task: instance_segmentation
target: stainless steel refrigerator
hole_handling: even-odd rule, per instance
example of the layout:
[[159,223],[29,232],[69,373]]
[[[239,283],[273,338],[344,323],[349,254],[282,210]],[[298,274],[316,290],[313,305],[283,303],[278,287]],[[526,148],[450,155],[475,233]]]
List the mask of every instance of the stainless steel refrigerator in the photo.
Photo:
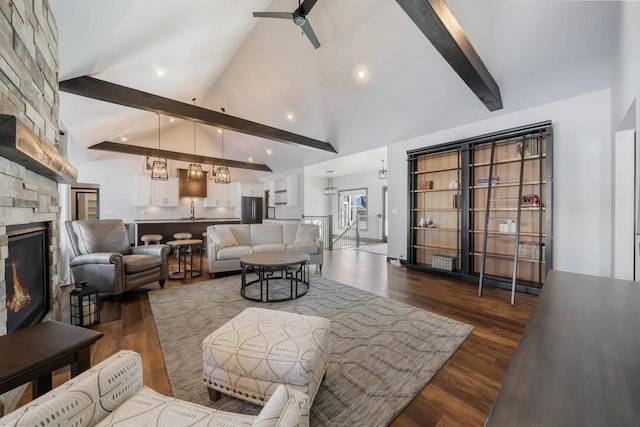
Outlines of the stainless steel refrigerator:
[[259,197],[242,197],[241,208],[241,219],[243,224],[262,223],[263,215],[263,199]]

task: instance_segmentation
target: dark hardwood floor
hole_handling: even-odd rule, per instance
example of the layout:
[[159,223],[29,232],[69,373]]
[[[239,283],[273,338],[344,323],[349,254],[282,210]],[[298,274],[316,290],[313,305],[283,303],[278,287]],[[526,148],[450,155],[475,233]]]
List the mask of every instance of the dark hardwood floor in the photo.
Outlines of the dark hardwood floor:
[[[470,324],[475,330],[445,365],[393,422],[391,426],[483,426],[531,313],[537,297],[524,294],[516,294],[516,306],[509,305],[510,292],[502,289],[486,287],[482,298],[477,297],[477,285],[391,266],[382,255],[347,249],[326,252],[322,276],[383,296]],[[105,334],[92,348],[92,364],[98,363],[120,349],[131,349],[142,354],[144,365],[144,383],[162,394],[171,395],[170,388],[147,295],[148,290],[160,288],[154,284],[133,291],[125,295],[121,302],[110,299],[103,300],[101,323],[94,328]],[[188,286],[195,282],[209,280],[206,273],[200,278],[181,282],[172,280],[167,281],[166,287]],[[68,370],[57,373],[54,378],[54,387],[70,378]],[[27,392],[21,403],[28,401]]]

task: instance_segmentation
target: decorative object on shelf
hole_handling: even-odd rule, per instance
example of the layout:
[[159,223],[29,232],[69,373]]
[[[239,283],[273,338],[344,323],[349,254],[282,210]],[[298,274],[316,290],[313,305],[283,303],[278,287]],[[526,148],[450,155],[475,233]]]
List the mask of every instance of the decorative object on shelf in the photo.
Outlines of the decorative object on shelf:
[[100,322],[100,314],[99,291],[96,287],[91,286],[85,281],[81,281],[78,286],[70,292],[70,302],[71,324],[76,326],[87,327],[95,325]]
[[525,157],[537,156],[539,153],[539,146],[537,137],[528,135],[522,138],[523,140],[516,144],[516,158],[520,158],[523,153]]
[[[188,167],[187,176],[187,181],[201,181],[204,179],[205,175],[200,164],[194,163],[190,163]],[[193,127],[194,155],[196,155],[196,124],[194,120]],[[196,98],[191,99],[195,107]]]
[[[151,180],[168,180],[169,176],[168,175],[168,171],[167,160],[159,158],[153,161],[151,172]],[[158,149],[161,150],[160,137],[160,128],[161,128],[160,124],[161,118],[158,113]]]
[[521,204],[522,208],[540,207],[541,205],[538,195],[532,194],[528,194],[526,195],[522,195]]
[[453,201],[452,206],[454,209],[458,209],[460,206],[460,199],[461,195],[459,194],[454,194],[453,197]]
[[449,181],[448,188],[451,189],[458,189],[459,185],[457,180],[455,180],[450,182]]
[[421,181],[418,183],[419,187],[419,190],[426,190],[433,189],[433,181],[429,180],[425,180],[427,181]]
[[327,187],[323,188],[323,195],[333,195],[337,194],[337,188],[333,186],[333,180],[332,175],[333,171],[327,171],[327,176],[328,174],[327,181]]
[[545,244],[539,245],[541,244],[537,242],[527,241],[519,241],[518,250],[520,258],[533,259],[538,260],[539,255],[541,249],[541,260],[545,262]]
[[[228,166],[220,166],[217,170],[215,177],[215,182],[220,183],[227,184],[231,182],[230,177],[230,172]],[[224,131],[220,128],[221,142],[221,158],[225,159],[224,158]]]
[[432,257],[432,268],[440,269],[447,271],[454,271],[457,261],[457,257],[452,255],[438,254],[434,254]]
[[[478,180],[478,186],[488,186],[489,184],[489,177],[487,176],[480,176]],[[499,177],[497,176],[493,176],[491,179],[491,185],[495,185],[499,180]]]
[[387,171],[384,166],[384,160],[382,160],[382,167],[378,172],[378,179],[386,179],[387,177]]
[[426,221],[425,226],[428,228],[435,228],[435,224],[433,222],[431,218],[427,218]]
[[419,220],[418,225],[418,227],[425,227],[426,223],[424,218],[422,216]]

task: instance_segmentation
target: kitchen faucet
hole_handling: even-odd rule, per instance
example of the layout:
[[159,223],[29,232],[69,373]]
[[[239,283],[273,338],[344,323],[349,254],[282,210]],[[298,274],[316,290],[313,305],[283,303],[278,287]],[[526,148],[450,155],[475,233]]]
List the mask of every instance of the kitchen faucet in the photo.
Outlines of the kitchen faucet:
[[194,221],[195,219],[195,209],[194,200],[191,200],[191,220]]

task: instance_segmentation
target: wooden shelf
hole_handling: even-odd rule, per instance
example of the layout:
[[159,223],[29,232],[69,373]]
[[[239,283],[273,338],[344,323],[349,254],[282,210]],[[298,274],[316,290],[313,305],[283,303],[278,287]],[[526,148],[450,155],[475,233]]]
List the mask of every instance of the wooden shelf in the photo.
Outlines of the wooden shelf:
[[[501,184],[499,180],[497,184],[492,184],[492,189],[503,187],[518,187],[519,183],[517,182],[502,183]],[[530,182],[523,182],[523,186],[532,185],[541,185],[540,181],[534,181]],[[470,186],[471,189],[487,189],[489,185],[476,185],[474,186]],[[546,185],[546,181],[542,181],[542,185]]]
[[436,192],[457,191],[455,192],[459,191],[459,188],[442,188],[441,189],[437,189],[417,190],[411,190],[412,192],[417,193]]
[[285,189],[283,190],[275,190],[274,193],[285,193],[288,191]]
[[287,202],[275,202],[274,204],[277,206],[282,205],[287,205]]
[[[511,159],[506,159],[494,161],[494,166],[499,165],[520,162],[522,158],[509,158]],[[528,156],[523,159],[526,161],[537,160],[542,158],[546,158],[546,154],[541,154],[543,155]],[[491,162],[482,162],[480,163],[470,164],[470,167],[478,167],[489,166]]]
[[[502,259],[508,261],[513,261],[514,256],[512,255],[508,255],[492,253],[487,253],[487,257],[490,257],[494,259]],[[520,262],[538,263],[538,259],[537,258],[535,259],[519,257],[518,260]],[[473,252],[472,255],[474,256],[481,257],[482,253],[477,252]],[[543,259],[540,263],[544,264],[547,262]]]
[[[492,207],[490,211],[516,211],[519,209],[516,207],[504,207],[496,208]],[[541,210],[544,211],[546,210],[546,207],[537,207],[533,208],[521,208],[521,212],[537,212]],[[482,207],[480,208],[473,208],[469,209],[470,211],[481,212],[486,210],[486,208]]]
[[[511,236],[515,236],[517,234],[514,232],[506,232],[492,231],[488,231],[488,234],[493,235]],[[520,231],[520,236],[531,237],[539,237],[540,235],[539,233],[531,232],[524,232]],[[470,230],[470,233],[477,234],[483,234],[485,230]],[[546,234],[542,232],[542,238],[546,238]]]
[[413,245],[414,248],[419,249],[424,249],[437,250],[449,252],[458,253],[459,251],[458,249],[454,248],[449,248],[436,246],[420,245]]
[[456,167],[451,167],[438,169],[428,170],[420,170],[414,171],[411,173],[415,175],[422,174],[435,173],[442,172],[446,172],[450,171],[459,170],[459,166],[454,166]]
[[453,232],[458,232],[461,230],[454,228],[434,227],[411,227],[416,230],[433,231]]
[[412,210],[416,212],[435,211],[441,211],[448,212],[459,211],[459,209],[455,208],[416,208]]

